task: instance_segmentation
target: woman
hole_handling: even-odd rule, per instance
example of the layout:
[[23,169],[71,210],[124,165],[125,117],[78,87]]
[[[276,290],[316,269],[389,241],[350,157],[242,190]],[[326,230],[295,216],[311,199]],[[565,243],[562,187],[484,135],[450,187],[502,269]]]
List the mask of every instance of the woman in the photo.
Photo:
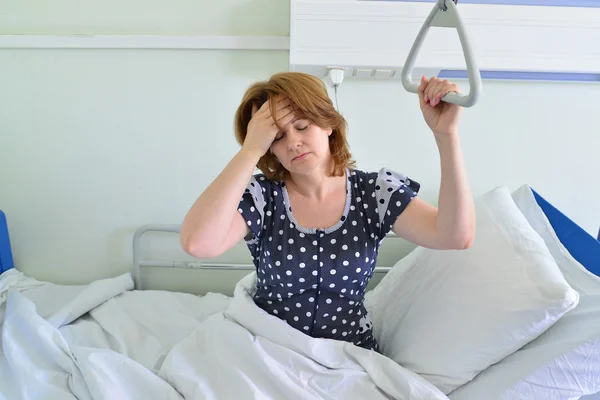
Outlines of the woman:
[[[379,350],[363,302],[368,282],[373,273],[380,243],[390,230],[417,245],[439,249],[464,249],[470,246],[474,237],[475,215],[472,198],[465,174],[458,135],[458,123],[461,107],[440,101],[447,92],[458,91],[457,86],[445,80],[422,78],[419,90],[421,110],[434,135],[440,152],[442,173],[438,209],[416,197],[420,184],[399,173],[383,168],[378,172],[364,172],[354,168],[346,139],[346,121],[334,108],[322,81],[310,75],[299,73],[278,73],[265,82],[254,83],[247,91],[235,115],[236,138],[242,147],[221,173],[199,197],[186,215],[181,231],[181,244],[185,251],[198,258],[211,258],[222,254],[244,238],[257,268],[257,285],[254,300],[259,307],[310,336],[347,341],[368,349]],[[257,166],[264,174],[252,175]]]

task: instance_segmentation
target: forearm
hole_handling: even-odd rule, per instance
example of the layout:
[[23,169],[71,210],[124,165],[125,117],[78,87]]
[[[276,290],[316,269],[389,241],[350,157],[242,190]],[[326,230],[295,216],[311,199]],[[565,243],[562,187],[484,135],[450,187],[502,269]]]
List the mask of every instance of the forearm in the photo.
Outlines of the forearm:
[[209,247],[219,246],[226,238],[238,209],[239,203],[253,173],[260,156],[254,152],[242,148],[208,187],[204,191],[195,202],[188,212],[183,222],[180,234],[180,239],[184,248],[189,249],[193,248],[200,243]]
[[453,248],[464,248],[469,247],[473,240],[475,228],[475,212],[473,198],[466,174],[463,157],[458,134],[435,137],[440,154],[441,170],[441,178],[436,225],[436,229],[440,241]]

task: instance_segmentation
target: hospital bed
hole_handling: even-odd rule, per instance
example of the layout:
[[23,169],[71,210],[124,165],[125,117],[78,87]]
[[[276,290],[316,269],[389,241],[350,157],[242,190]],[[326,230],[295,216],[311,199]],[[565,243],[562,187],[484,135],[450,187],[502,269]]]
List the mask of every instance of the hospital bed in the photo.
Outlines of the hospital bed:
[[[139,228],[133,237],[133,266],[132,273],[79,286],[61,286],[28,277],[14,269],[5,215],[0,213],[0,291],[3,351],[0,360],[0,399],[113,398],[182,399],[255,397],[261,398],[363,398],[379,394],[372,398],[441,399],[459,399],[478,398],[487,391],[490,399],[580,398],[564,387],[549,388],[561,380],[549,375],[559,367],[575,363],[590,363],[575,369],[583,372],[578,382],[580,391],[600,391],[600,325],[594,333],[596,339],[575,345],[551,362],[534,369],[529,368],[517,382],[503,383],[502,361],[477,375],[474,379],[446,396],[411,371],[400,369],[384,355],[374,361],[368,351],[346,343],[325,344],[311,341],[305,346],[303,333],[289,332],[279,338],[280,321],[257,314],[250,301],[235,300],[253,285],[251,264],[190,261],[161,261],[143,257],[143,237],[157,233],[178,234],[179,225],[146,225]],[[246,277],[237,283],[234,297],[214,291],[200,296],[185,293],[144,289],[142,275],[152,268],[179,268],[221,272],[238,270]],[[600,242],[585,232],[534,190],[530,190],[556,235],[575,260],[587,269],[584,280],[597,285],[597,297],[600,301]],[[590,321],[576,320],[572,328],[573,338],[580,330],[590,329],[593,320],[600,321],[600,309],[580,302]],[[545,385],[546,395],[538,397],[522,385]],[[225,377],[218,371],[230,368],[236,372]],[[377,267],[380,274],[387,274],[391,267]],[[566,338],[556,337],[556,347]],[[514,358],[506,357],[515,366]],[[597,398],[590,394],[583,399]]]

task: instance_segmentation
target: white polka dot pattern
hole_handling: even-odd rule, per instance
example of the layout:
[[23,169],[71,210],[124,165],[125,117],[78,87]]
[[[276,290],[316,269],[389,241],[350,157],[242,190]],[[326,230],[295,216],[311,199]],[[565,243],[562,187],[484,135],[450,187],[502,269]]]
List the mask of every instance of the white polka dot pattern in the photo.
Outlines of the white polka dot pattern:
[[366,348],[379,350],[372,333],[372,328],[364,304],[364,295],[375,266],[380,243],[397,217],[416,194],[420,185],[402,175],[384,168],[377,173],[366,173],[358,170],[348,171],[347,198],[343,216],[337,223],[326,230],[300,226],[296,221],[289,203],[285,182],[270,181],[260,174],[252,178],[239,205],[239,211],[245,218],[251,231],[251,237],[247,237],[246,241],[257,270],[257,289],[254,300],[259,307],[285,321],[290,325],[310,336],[344,340]]
[[416,196],[420,188],[420,184],[415,181],[410,180],[403,174],[392,171],[386,168],[382,168],[379,172],[377,177],[375,189],[378,213],[378,219],[380,228],[379,233],[379,237],[384,237],[390,230],[397,217],[404,209],[408,204],[410,200]]

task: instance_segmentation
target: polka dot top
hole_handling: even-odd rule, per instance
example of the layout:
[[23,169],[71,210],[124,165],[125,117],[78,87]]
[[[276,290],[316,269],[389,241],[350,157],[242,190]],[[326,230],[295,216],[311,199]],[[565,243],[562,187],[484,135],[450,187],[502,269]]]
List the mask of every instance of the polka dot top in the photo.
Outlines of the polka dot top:
[[369,173],[356,170],[347,170],[346,202],[343,215],[337,223],[326,229],[305,228],[295,221],[284,181],[269,181],[263,174],[253,175],[239,204],[239,212],[244,216],[251,231],[245,239],[257,271],[257,286],[254,301],[263,310],[282,319],[295,328],[313,337],[343,340],[368,349],[379,350],[372,333],[372,327],[363,303],[366,289],[375,267],[379,246],[398,216],[417,193],[420,187],[419,183],[408,179],[405,175],[383,168],[377,173]]

